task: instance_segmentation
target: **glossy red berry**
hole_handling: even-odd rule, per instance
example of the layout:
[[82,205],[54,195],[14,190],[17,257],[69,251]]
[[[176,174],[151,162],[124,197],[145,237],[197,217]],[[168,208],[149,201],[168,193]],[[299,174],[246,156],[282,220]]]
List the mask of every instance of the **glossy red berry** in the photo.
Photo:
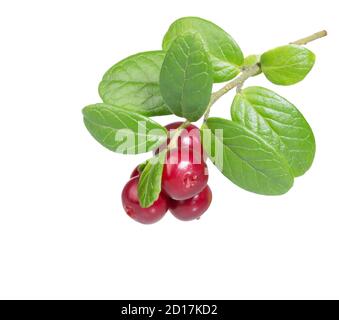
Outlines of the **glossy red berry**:
[[[201,160],[205,159],[206,161],[206,155],[203,150],[200,137],[200,131],[195,125],[191,124],[184,129],[183,129],[178,139],[178,143],[177,145],[178,149],[187,148],[193,148],[195,152],[196,152],[202,155]],[[172,132],[184,123],[183,122],[176,122],[166,125],[165,127],[168,131],[169,136],[170,135],[174,133]],[[156,154],[160,151],[158,150],[163,150],[168,144],[170,141],[170,137],[169,137],[166,144],[161,145],[157,150],[156,148],[155,154]]]
[[189,199],[177,201],[172,199],[169,202],[169,207],[172,214],[177,218],[184,221],[188,221],[192,220],[197,219],[208,209],[212,200],[212,193],[208,185],[202,191],[193,197]]
[[126,184],[122,192],[122,202],[124,209],[129,216],[133,219],[141,223],[146,224],[151,224],[156,222],[160,220],[164,216],[168,209],[168,201],[166,195],[160,192],[159,198],[155,201],[153,205],[147,208],[142,208],[139,203],[137,188],[139,177],[134,177]]
[[130,176],[130,178],[136,177],[140,175],[139,166],[135,167],[135,168],[132,172]]
[[208,179],[208,170],[205,162],[195,163],[194,158],[195,154],[192,149],[181,150],[177,149],[173,149],[167,153],[163,170],[162,183],[163,191],[171,198],[177,200],[182,200],[190,198],[196,195],[206,187]]
[[[185,127],[178,139],[178,148],[188,147],[192,148],[192,147],[196,148],[201,147],[200,132],[200,131],[195,125],[191,124],[189,126]],[[182,122],[176,122],[166,125],[165,127],[168,131],[169,132],[176,129],[181,125],[184,123]],[[196,152],[201,150],[195,150]]]

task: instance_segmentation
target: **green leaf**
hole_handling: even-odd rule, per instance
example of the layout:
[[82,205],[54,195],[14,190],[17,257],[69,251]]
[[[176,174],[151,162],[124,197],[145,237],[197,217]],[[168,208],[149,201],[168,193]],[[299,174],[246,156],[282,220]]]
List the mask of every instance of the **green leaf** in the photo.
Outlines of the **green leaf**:
[[205,51],[199,34],[186,34],[176,38],[166,55],[160,74],[160,87],[161,93],[166,103],[174,114],[178,116],[183,117],[191,121],[196,121],[203,115],[209,103],[213,84],[211,64]]
[[212,64],[214,82],[223,82],[234,78],[241,70],[241,66],[243,62],[243,54],[238,45],[231,36],[218,26],[211,22],[197,17],[185,17],[175,21],[170,27],[163,40],[163,49],[167,51],[178,36],[180,36],[186,33],[199,33],[201,37]]
[[234,122],[219,118],[209,118],[202,128],[202,135],[204,148],[212,161],[224,175],[237,185],[249,191],[266,195],[278,195],[286,193],[292,187],[294,178],[284,157],[259,136],[242,126]]
[[303,116],[293,104],[272,91],[261,87],[248,87],[237,94],[233,102],[231,110],[233,120],[241,124],[250,130],[259,135],[283,154],[288,162],[295,176],[303,175],[310,167],[313,161],[315,153],[315,139],[311,128]]
[[127,154],[134,154],[147,152],[153,150],[166,141],[167,137],[167,130],[159,124],[152,120],[144,116],[113,106],[105,104],[96,104],[87,106],[83,110],[84,122],[86,127],[93,137],[101,144],[110,150],[115,152]]
[[158,198],[161,191],[161,187],[163,167],[164,162],[166,154],[165,150],[158,154],[158,155],[147,161],[146,165],[143,168],[139,181],[138,186],[138,190],[139,202],[141,207],[146,208],[152,205]]
[[144,52],[133,55],[117,63],[106,72],[99,86],[99,93],[102,99],[106,103],[111,104],[121,108],[147,116],[153,116],[166,115],[171,113],[167,107],[161,96],[159,86],[159,79],[160,71],[165,55],[163,51],[152,51],[148,52]]
[[282,85],[291,85],[301,81],[311,70],[315,62],[315,55],[311,51],[304,47],[297,45],[291,45],[293,44],[279,47],[268,51],[261,55],[261,67],[263,72],[268,80],[275,84]]

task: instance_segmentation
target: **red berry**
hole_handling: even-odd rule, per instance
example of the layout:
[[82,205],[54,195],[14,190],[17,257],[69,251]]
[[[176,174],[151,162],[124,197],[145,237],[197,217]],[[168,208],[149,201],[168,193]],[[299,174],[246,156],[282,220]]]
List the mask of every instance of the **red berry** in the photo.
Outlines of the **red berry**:
[[150,207],[146,208],[142,208],[139,203],[137,188],[139,177],[134,177],[126,184],[122,192],[122,202],[124,209],[129,216],[133,219],[141,223],[146,224],[151,224],[156,222],[160,220],[164,216],[168,209],[168,204],[167,197],[162,193],[160,193],[159,197]]
[[163,168],[162,187],[166,194],[171,198],[177,200],[184,200],[192,197],[201,191],[206,187],[208,179],[208,173],[206,163],[202,161],[197,164],[194,160],[195,154],[192,149],[173,149],[168,152],[166,156],[166,161]]
[[[188,147],[190,148],[194,147],[195,149],[201,147],[200,132],[200,131],[195,125],[191,124],[188,126],[184,128],[178,139],[178,148]],[[181,125],[184,123],[182,122],[176,122],[168,124],[164,127],[170,132],[176,129]],[[200,149],[198,150],[194,150],[197,151],[201,151]]]
[[140,175],[139,166],[135,167],[135,168],[132,172],[130,176],[130,178],[136,177]]
[[[200,158],[202,159],[206,159],[206,155],[203,150],[200,137],[200,131],[195,125],[191,124],[184,129],[183,129],[178,139],[178,146],[177,144],[178,149],[186,148],[193,148],[195,152],[200,153],[203,157]],[[163,150],[169,143],[170,142],[170,138],[171,132],[173,136],[173,134],[174,130],[178,128],[179,126],[183,124],[183,122],[176,122],[166,125],[165,127],[168,131],[169,137],[167,140],[166,145],[165,143],[161,145],[157,150],[156,148],[155,154],[156,154],[160,151],[158,150]]]
[[186,221],[197,219],[208,209],[212,200],[212,193],[208,185],[202,191],[193,197],[189,199],[177,201],[175,200],[170,200],[169,205],[170,210],[173,215],[177,218],[181,220]]

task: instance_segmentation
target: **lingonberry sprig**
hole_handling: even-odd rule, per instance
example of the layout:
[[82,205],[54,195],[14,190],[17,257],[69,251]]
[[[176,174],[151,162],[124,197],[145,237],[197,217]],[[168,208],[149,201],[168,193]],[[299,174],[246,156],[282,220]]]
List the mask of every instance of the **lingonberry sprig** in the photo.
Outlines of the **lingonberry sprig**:
[[[184,221],[198,219],[209,208],[213,193],[208,185],[207,157],[232,182],[245,190],[265,195],[282,195],[292,187],[295,178],[301,176],[311,167],[315,154],[315,139],[311,128],[301,113],[293,104],[270,89],[257,86],[245,87],[246,79],[263,74],[272,84],[288,86],[302,81],[311,70],[315,62],[315,54],[303,46],[328,34],[325,30],[267,51],[259,55],[244,56],[239,46],[231,36],[212,22],[196,17],[186,17],[177,20],[170,26],[163,39],[162,50],[143,52],[131,56],[119,62],[106,72],[99,86],[99,94],[104,102],[84,107],[83,112],[85,125],[95,139],[111,151],[128,154],[153,152],[153,156],[135,168],[122,193],[122,202],[126,213],[136,221],[146,224],[154,223],[162,218],[169,209],[176,218]],[[231,119],[210,117],[210,111],[215,102],[233,89],[237,89],[231,107]],[[150,117],[174,114],[185,120],[162,126]],[[226,83],[219,90],[212,92],[214,83]],[[199,130],[193,123],[203,118],[203,124]]]

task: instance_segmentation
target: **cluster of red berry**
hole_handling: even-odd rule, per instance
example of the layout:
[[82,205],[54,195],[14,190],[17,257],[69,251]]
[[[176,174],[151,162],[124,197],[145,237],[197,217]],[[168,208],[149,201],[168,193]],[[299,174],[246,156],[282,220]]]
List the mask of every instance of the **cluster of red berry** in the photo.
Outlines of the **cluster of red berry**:
[[[177,218],[181,220],[186,221],[197,219],[208,209],[212,199],[212,192],[207,184],[208,178],[208,172],[206,162],[205,164],[206,157],[201,144],[199,129],[195,126],[191,124],[181,132],[178,139],[176,148],[167,152],[163,169],[162,182],[162,191],[156,201],[149,208],[142,208],[139,203],[137,188],[140,174],[138,166],[131,174],[131,178],[125,186],[122,192],[122,201],[124,209],[129,216],[140,223],[149,224],[157,222],[164,216],[168,209]],[[178,128],[183,122],[176,122],[165,126],[169,133]],[[154,152],[157,153],[167,146],[165,145],[160,147]],[[168,146],[170,140],[170,136],[167,141]]]

